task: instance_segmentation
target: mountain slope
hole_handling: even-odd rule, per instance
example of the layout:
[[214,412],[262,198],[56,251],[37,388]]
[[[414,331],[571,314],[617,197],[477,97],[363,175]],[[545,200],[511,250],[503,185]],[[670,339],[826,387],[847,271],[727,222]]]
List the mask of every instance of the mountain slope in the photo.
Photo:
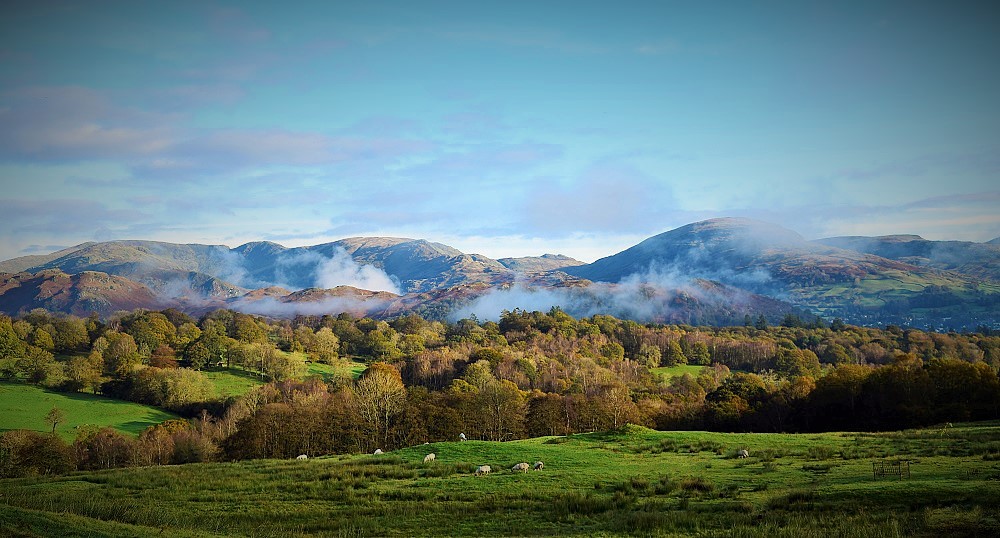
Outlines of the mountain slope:
[[168,306],[160,297],[148,288],[129,279],[97,272],[87,271],[71,275],[58,270],[47,270],[35,274],[23,273],[14,274],[6,273],[0,274],[0,311],[11,315],[37,308],[42,308],[54,312],[65,312],[81,316],[96,312],[103,317],[120,310],[132,310],[138,308],[160,308]]
[[892,235],[875,237],[853,236],[833,237],[815,240],[820,244],[872,254],[918,266],[956,272],[976,278],[989,280],[1000,283],[1000,245],[959,241],[931,241],[916,235]]
[[32,255],[20,257],[0,262],[0,273],[16,273],[25,272],[32,268],[39,267],[87,247],[94,245],[92,241],[60,250],[50,254],[40,255]]
[[520,273],[538,273],[563,269],[563,268],[584,265],[584,262],[563,255],[546,254],[536,257],[503,258],[496,260],[503,266],[513,271]]
[[795,305],[830,317],[839,316],[857,323],[876,323],[927,324],[943,318],[964,317],[970,324],[998,318],[996,301],[1000,288],[992,285],[983,285],[964,275],[910,264],[873,255],[807,241],[794,232],[774,225],[746,219],[713,219],[692,224],[652,237],[631,248],[588,265],[563,269],[567,273],[594,280],[616,282],[630,277],[648,280],[668,280],[680,277],[697,277],[710,279],[789,301]]

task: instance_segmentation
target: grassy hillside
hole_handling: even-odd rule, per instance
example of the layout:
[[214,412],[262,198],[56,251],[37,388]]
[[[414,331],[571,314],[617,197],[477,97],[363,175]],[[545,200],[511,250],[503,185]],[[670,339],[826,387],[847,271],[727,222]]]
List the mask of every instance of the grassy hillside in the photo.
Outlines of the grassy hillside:
[[216,388],[217,396],[224,398],[242,395],[252,389],[265,383],[265,381],[261,379],[260,375],[250,371],[233,368],[212,368],[201,372],[212,381]]
[[15,383],[0,382],[0,431],[23,429],[45,432],[50,430],[43,418],[53,406],[64,410],[67,421],[57,426],[57,432],[67,441],[76,437],[76,427],[84,425],[108,426],[133,435],[137,434],[147,427],[178,416],[158,408],[90,394],[53,392],[34,386]]
[[[473,441],[417,446],[382,455],[324,457],[301,461],[272,460],[115,470],[49,478],[0,480],[0,533],[21,536],[74,535],[101,536],[302,536],[315,534],[333,536],[546,535],[607,536],[694,534],[709,536],[823,536],[996,535],[1000,530],[1000,422],[881,434],[834,433],[805,435],[656,432],[633,426],[618,434],[588,434],[500,443]],[[884,459],[909,461],[910,477],[872,477],[872,461]],[[508,469],[517,462],[545,461],[545,470],[517,474]],[[490,476],[474,477],[471,470],[484,463],[495,468]],[[734,457],[741,447],[751,451],[747,460]],[[437,453],[436,463],[421,463],[428,452]]]

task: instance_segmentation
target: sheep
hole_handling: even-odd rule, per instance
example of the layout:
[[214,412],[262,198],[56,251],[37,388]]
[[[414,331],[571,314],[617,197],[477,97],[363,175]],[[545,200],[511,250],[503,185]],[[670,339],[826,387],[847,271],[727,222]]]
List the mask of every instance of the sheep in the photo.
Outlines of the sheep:
[[459,438],[459,440],[460,442],[465,441],[467,440],[466,436],[463,431],[463,433],[460,433]]
[[304,460],[308,459],[308,456],[305,454],[301,454],[295,458],[298,460]]
[[373,455],[379,455],[383,454],[383,451],[379,448],[374,451]]
[[749,454],[748,450],[744,449],[742,449],[737,452],[737,458],[743,459],[744,458],[748,458]]
[[511,469],[511,471],[514,472],[521,471],[527,473],[530,468],[529,464],[525,462],[524,462],[514,465]]
[[426,455],[424,459],[423,458],[423,463],[429,463],[435,461],[436,457],[437,456],[433,453],[429,453],[431,454]]
[[533,466],[533,470],[542,470],[545,464],[541,461],[536,461]]
[[492,468],[488,465],[480,465],[475,472],[475,476],[480,476],[487,475],[491,472]]

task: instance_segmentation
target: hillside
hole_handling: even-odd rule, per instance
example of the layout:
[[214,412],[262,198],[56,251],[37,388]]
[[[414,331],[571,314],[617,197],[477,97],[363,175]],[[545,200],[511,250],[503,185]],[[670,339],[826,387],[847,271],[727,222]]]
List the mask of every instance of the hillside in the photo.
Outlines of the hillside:
[[1000,245],[996,244],[959,241],[931,241],[915,235],[893,235],[876,237],[850,236],[819,239],[816,243],[875,255],[913,265],[954,272],[978,279],[987,280],[1000,283]]
[[145,286],[125,278],[98,272],[86,271],[76,274],[67,274],[58,270],[48,270],[33,274],[24,273],[12,274],[0,274],[0,311],[12,315],[38,308],[42,308],[52,312],[66,312],[85,317],[93,311],[105,317],[119,310],[132,310],[138,308],[154,308],[166,306],[166,301]]
[[3,418],[0,431],[24,429],[46,433],[50,431],[43,418],[53,406],[65,412],[66,420],[57,427],[57,434],[70,443],[76,436],[80,427],[103,427],[108,426],[136,436],[144,429],[170,419],[177,419],[177,415],[159,408],[86,393],[61,393],[33,386],[16,383],[0,382],[0,414]]
[[979,323],[994,323],[1000,318],[997,300],[1000,287],[954,272],[919,266],[870,254],[807,241],[796,233],[778,226],[747,219],[713,219],[678,228],[650,238],[629,249],[587,265],[563,269],[567,273],[597,281],[615,282],[629,278],[673,280],[679,277],[699,276],[766,295],[785,299],[795,305],[829,317],[839,316],[861,324],[896,323],[906,325],[931,325],[946,317],[974,326]]
[[[470,536],[474,535],[591,536],[682,535],[769,537],[787,536],[991,536],[998,532],[1000,485],[992,447],[1000,440],[996,423],[958,425],[943,434],[937,429],[877,434],[734,434],[695,432],[658,432],[630,425],[617,432],[548,437],[509,442],[441,442],[407,448],[379,456],[353,455],[291,460],[268,460],[91,471],[66,476],[0,480],[0,533],[18,536],[193,536],[242,535],[285,536],[308,534],[339,536]],[[908,472],[902,476],[872,476],[873,463],[887,456]],[[542,470],[515,474],[510,467],[519,462],[545,462]],[[487,476],[474,476],[473,470],[486,463],[494,470]],[[431,451],[438,456],[433,463],[421,463]],[[739,449],[748,449],[749,458],[735,458]]]
[[545,254],[537,257],[502,258],[497,260],[502,265],[513,271],[521,273],[539,273],[558,270],[568,267],[573,267],[583,265],[585,263],[564,255]]

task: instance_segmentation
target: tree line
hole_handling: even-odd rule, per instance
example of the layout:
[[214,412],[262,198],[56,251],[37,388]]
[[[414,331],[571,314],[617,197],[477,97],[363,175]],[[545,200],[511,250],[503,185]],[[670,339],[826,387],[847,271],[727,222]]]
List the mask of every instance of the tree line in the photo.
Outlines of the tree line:
[[[497,322],[465,319],[448,324],[411,314],[387,321],[342,314],[276,320],[221,309],[196,319],[175,310],[128,312],[105,320],[32,312],[17,319],[0,317],[0,377],[67,391],[88,391],[173,409],[190,419],[152,427],[136,439],[110,430],[86,430],[70,445],[51,435],[7,431],[0,439],[0,467],[54,472],[29,462],[40,454],[56,454],[75,468],[374,451],[456,438],[460,432],[474,439],[501,440],[613,429],[632,422],[664,430],[773,431],[881,430],[1000,417],[1000,335],[978,333],[934,333],[891,326],[879,329],[787,317],[779,327],[749,316],[743,326],[721,328],[647,324],[605,316],[576,319],[556,308],[546,312],[506,311]],[[213,383],[201,372],[207,368],[229,368],[258,376],[267,383],[233,399],[217,399]],[[356,380],[346,370],[325,379],[305,376],[305,360],[337,364],[350,360],[366,362],[363,374]],[[692,374],[666,376],[660,369],[685,364],[701,366]]]

